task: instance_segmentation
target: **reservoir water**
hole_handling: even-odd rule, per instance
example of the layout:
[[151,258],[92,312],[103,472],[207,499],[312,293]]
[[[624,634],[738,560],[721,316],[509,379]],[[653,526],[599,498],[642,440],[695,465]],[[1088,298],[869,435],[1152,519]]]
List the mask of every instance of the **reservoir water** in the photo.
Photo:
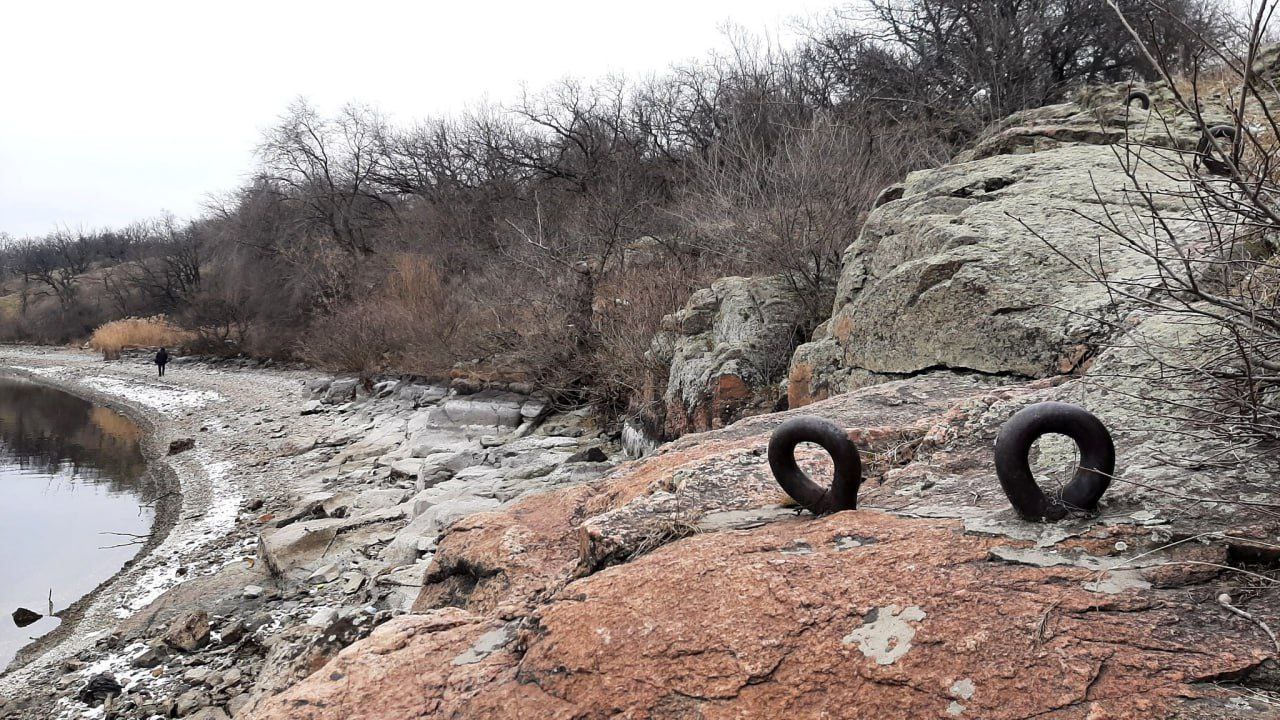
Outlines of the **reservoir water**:
[[[5,668],[22,646],[57,627],[60,620],[49,613],[63,611],[113,575],[138,552],[151,529],[156,488],[140,451],[141,431],[133,422],[116,412],[71,395],[31,383],[0,378],[0,669]],[[11,614],[21,606],[45,617],[21,628]]]

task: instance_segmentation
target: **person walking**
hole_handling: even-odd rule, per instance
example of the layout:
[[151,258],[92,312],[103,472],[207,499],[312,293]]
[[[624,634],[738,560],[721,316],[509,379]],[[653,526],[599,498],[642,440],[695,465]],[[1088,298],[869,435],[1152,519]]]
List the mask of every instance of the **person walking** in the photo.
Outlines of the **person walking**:
[[163,377],[165,373],[165,367],[169,359],[169,355],[166,349],[163,347],[156,353],[154,361],[158,368],[158,373],[159,377]]

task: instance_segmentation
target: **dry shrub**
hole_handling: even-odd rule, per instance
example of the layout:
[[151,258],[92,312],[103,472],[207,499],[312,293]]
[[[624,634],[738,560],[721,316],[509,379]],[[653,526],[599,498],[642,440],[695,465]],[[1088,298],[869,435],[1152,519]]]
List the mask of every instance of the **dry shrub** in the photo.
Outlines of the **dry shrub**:
[[129,318],[109,322],[98,327],[91,336],[88,343],[90,347],[103,353],[104,359],[117,359],[124,349],[144,347],[179,347],[191,339],[192,334],[171,324],[164,315],[145,318]]
[[1157,369],[1130,391],[1116,390],[1136,401],[1135,411],[1163,420],[1175,416],[1185,427],[1180,433],[1220,449],[1212,462],[1238,462],[1244,452],[1262,452],[1280,458],[1280,272],[1280,159],[1276,53],[1262,48],[1273,6],[1265,3],[1257,7],[1241,56],[1227,46],[1214,51],[1218,65],[1183,82],[1174,78],[1170,67],[1159,68],[1172,97],[1152,109],[1153,122],[1168,123],[1171,116],[1192,117],[1200,128],[1213,127],[1229,112],[1234,138],[1221,137],[1193,152],[1149,145],[1135,135],[1117,148],[1117,157],[1127,178],[1123,202],[1109,202],[1096,222],[1100,232],[1144,260],[1146,272],[1124,273],[1058,247],[1054,250],[1115,297],[1154,314],[1178,332],[1134,330],[1121,337]]
[[810,317],[809,330],[829,316],[843,250],[853,242],[880,192],[912,169],[933,164],[944,154],[936,138],[911,128],[880,128],[868,122],[842,121],[820,113],[806,126],[787,128],[776,147],[764,154],[750,139],[728,140],[713,155],[693,164],[692,186],[676,209],[692,241],[714,255],[733,259],[737,275],[783,275]]
[[341,307],[334,313],[315,322],[300,343],[300,352],[303,358],[322,367],[352,372],[377,372],[395,370],[433,376],[445,375],[467,343],[460,342],[465,325],[467,305],[431,258],[412,254],[399,254],[391,261],[385,281],[365,298]]
[[681,267],[677,261],[667,260],[621,273],[597,289],[595,321],[599,341],[591,359],[596,368],[593,390],[597,404],[618,409],[647,396],[644,384],[664,379],[668,368],[655,361],[649,352],[654,337],[660,329],[663,317],[680,309],[692,293],[709,279],[693,269]]

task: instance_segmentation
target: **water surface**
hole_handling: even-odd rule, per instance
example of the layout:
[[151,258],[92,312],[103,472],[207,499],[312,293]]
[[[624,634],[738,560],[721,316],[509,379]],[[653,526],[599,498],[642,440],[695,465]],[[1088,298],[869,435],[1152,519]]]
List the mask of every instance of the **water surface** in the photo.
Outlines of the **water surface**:
[[[141,433],[138,427],[118,413],[68,394],[26,382],[0,379],[0,669],[9,663],[21,646],[57,627],[60,621],[48,613],[65,609],[113,575],[138,552],[152,526],[155,489],[139,447]],[[10,614],[20,606],[47,616],[24,629],[17,627]]]

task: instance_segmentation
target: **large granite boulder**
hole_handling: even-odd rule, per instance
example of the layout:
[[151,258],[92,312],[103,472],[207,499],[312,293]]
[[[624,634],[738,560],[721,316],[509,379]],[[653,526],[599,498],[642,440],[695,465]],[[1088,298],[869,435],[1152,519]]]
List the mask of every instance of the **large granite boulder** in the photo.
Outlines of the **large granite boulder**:
[[751,278],[729,277],[718,279],[710,287],[695,292],[681,310],[663,319],[663,328],[652,341],[650,356],[656,366],[666,370],[649,378],[645,396],[636,404],[645,424],[667,438],[723,426],[745,415],[775,409],[783,396],[777,385],[785,377],[790,354],[801,339],[806,318],[803,304],[797,300],[794,288],[781,276]]
[[[911,173],[903,183],[888,190],[845,255],[831,319],[794,355],[789,374],[789,403],[794,407],[863,385],[941,368],[1000,376],[1038,378],[1079,371],[1111,334],[1112,322],[1128,304],[1089,279],[1082,266],[1099,268],[1116,281],[1136,281],[1149,275],[1151,263],[1101,226],[1107,204],[1116,212],[1118,224],[1143,221],[1121,210],[1134,180],[1127,176],[1123,150],[1113,145],[1128,138],[1162,148],[1192,148],[1199,136],[1190,117],[1161,118],[1159,104],[1150,112],[1113,103],[1090,108],[1069,103],[1016,114],[948,166]],[[1147,150],[1143,162],[1129,162],[1138,182],[1155,191],[1181,189],[1179,152]],[[1175,215],[1176,200],[1155,196]]]
[[[878,513],[858,510],[812,522],[793,520],[758,532],[696,537],[645,556],[620,572],[604,572],[568,587],[526,621],[505,621],[448,607],[391,621],[294,689],[275,698],[255,717],[306,720],[395,717],[540,718],[820,718],[1165,718],[1190,697],[1213,695],[1212,680],[1243,674],[1263,663],[1268,647],[1249,624],[1170,592],[1101,597],[1082,588],[1093,573],[1079,567],[1018,565],[992,560],[993,540],[961,535],[954,521],[903,521]],[[1267,717],[1242,702],[1234,717]]]

